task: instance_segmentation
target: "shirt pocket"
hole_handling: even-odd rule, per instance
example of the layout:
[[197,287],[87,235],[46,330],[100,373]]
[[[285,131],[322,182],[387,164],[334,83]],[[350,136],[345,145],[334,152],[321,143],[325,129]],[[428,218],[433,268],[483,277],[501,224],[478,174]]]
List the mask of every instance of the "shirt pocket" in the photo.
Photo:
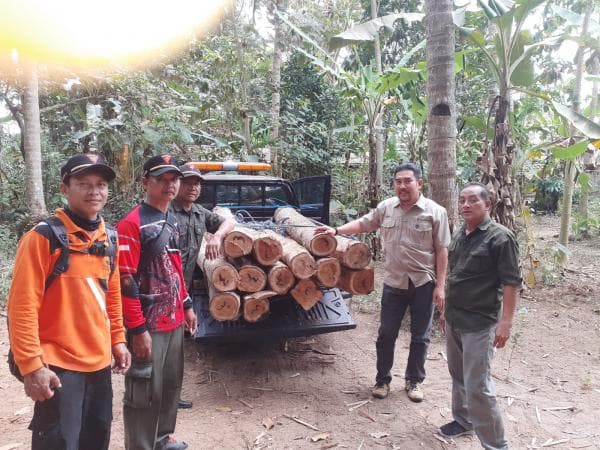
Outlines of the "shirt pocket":
[[394,242],[395,237],[399,235],[400,225],[399,221],[392,217],[385,217],[382,222],[381,227],[381,235],[385,243],[389,248]]
[[465,273],[474,275],[475,274],[480,274],[485,273],[491,271],[493,267],[493,263],[491,254],[484,248],[478,248],[480,249],[475,249],[470,253],[466,259],[464,269]]
[[432,235],[433,231],[433,223],[431,218],[423,217],[425,218],[418,218],[409,224],[409,233],[412,245],[419,249],[429,251],[433,249],[433,239]]

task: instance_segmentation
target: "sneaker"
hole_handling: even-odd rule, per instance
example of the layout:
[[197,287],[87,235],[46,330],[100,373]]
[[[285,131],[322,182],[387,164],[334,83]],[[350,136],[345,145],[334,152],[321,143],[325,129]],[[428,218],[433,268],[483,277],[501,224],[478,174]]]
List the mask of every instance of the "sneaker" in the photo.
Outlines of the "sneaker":
[[455,438],[460,436],[472,434],[472,430],[469,430],[465,428],[455,420],[444,425],[439,428],[438,432],[441,436],[449,438]]
[[187,443],[180,441],[175,440],[172,436],[169,436],[166,441],[163,445],[162,450],[186,450],[188,447]]
[[422,383],[418,382],[413,382],[406,379],[405,389],[410,400],[414,402],[422,402],[424,397],[424,393],[422,387]]
[[390,387],[389,383],[378,383],[371,389],[372,396],[376,398],[383,399],[387,397],[390,391]]

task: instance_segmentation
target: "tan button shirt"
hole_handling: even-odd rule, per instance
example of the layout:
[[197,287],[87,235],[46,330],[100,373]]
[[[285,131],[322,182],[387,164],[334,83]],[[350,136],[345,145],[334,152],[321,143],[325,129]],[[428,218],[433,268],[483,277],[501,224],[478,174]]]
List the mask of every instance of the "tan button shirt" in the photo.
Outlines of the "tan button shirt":
[[383,201],[372,211],[359,219],[364,231],[374,231],[379,228],[383,239],[386,257],[384,267],[385,271],[384,283],[389,286],[402,289],[407,289],[409,285],[409,279],[418,287],[435,280],[435,262],[436,250],[447,248],[451,240],[446,209],[420,194],[419,201],[408,211],[402,210],[398,197],[393,197]]

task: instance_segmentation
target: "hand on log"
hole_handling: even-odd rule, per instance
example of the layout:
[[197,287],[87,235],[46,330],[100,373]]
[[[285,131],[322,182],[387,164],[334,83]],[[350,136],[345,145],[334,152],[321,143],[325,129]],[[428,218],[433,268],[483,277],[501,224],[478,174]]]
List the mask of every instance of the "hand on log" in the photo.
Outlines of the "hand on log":
[[212,236],[206,243],[205,255],[208,260],[212,260],[222,256],[222,241],[219,239]]
[[335,228],[329,226],[323,225],[315,227],[314,232],[315,235],[322,233],[328,234],[334,236],[337,234]]

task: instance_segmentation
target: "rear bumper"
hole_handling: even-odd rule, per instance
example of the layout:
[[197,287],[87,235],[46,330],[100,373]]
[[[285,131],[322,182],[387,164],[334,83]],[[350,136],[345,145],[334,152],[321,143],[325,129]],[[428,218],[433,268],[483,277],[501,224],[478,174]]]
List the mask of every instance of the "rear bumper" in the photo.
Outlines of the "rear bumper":
[[269,316],[257,323],[248,323],[241,319],[234,321],[219,322],[212,317],[208,309],[208,299],[204,296],[194,296],[194,307],[198,320],[198,329],[195,335],[196,340],[204,342],[238,342],[248,340],[254,340],[296,337],[340,331],[357,328],[350,315],[345,299],[348,295],[335,288],[324,290],[324,298],[308,311],[304,311],[291,296],[272,297],[270,306],[271,308]]

